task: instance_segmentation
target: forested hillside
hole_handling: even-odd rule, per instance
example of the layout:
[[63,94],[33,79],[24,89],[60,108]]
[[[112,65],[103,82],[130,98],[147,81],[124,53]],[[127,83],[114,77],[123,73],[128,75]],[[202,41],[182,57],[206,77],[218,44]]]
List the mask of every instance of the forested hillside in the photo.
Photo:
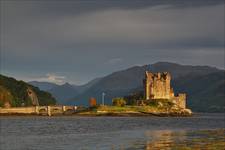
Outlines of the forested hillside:
[[40,105],[51,105],[56,103],[56,101],[54,97],[49,93],[44,91],[39,90],[39,88],[33,86],[23,81],[17,81],[16,79],[0,75],[0,107],[7,106],[5,107],[13,106],[11,107],[27,106],[31,106],[32,104],[30,97],[28,96],[27,89],[30,88],[36,95],[38,99]]

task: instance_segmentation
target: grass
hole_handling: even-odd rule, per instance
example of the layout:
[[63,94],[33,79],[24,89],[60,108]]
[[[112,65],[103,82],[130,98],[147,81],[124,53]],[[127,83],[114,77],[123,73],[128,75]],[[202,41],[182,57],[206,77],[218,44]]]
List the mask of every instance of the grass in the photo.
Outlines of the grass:
[[149,105],[151,106],[122,106],[124,107],[116,106],[111,106],[105,105],[103,106],[99,106],[88,111],[89,112],[93,114],[94,113],[162,113],[170,111],[166,108],[159,107],[153,106]]
[[178,108],[174,109],[173,106],[174,104],[169,101],[163,100],[159,101],[161,102],[155,102],[153,101],[148,103],[148,105],[142,106],[134,106],[130,105],[120,106],[102,105],[87,109],[87,110],[78,113],[78,114],[82,114],[89,115],[87,114],[94,115],[117,115],[123,115],[127,114],[148,115],[167,116],[190,116],[190,114],[186,112],[185,112],[181,109]]

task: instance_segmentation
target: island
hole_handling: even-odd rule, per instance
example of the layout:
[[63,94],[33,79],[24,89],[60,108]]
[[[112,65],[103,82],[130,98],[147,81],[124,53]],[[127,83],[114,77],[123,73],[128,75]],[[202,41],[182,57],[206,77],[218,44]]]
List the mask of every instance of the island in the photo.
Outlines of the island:
[[154,73],[146,71],[145,74],[145,79],[143,80],[144,90],[144,99],[138,99],[132,98],[133,102],[132,105],[127,105],[127,99],[119,97],[113,99],[112,106],[106,105],[102,105],[98,106],[93,100],[90,100],[90,105],[89,109],[85,111],[86,110],[76,113],[80,115],[97,116],[150,116],[192,116],[192,110],[186,108],[186,93],[179,93],[176,97],[171,86],[171,75],[167,72],[158,73]]

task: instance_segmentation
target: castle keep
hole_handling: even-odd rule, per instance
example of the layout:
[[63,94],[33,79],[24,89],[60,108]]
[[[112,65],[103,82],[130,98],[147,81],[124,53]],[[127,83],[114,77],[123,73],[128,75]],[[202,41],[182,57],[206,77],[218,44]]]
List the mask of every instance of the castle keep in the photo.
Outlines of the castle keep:
[[153,73],[146,71],[146,76],[144,80],[145,94],[145,99],[148,100],[169,100],[176,104],[178,107],[182,108],[186,108],[186,94],[184,93],[179,93],[177,97],[176,95],[175,97],[173,89],[171,86],[171,76],[168,72],[158,73],[153,74]]

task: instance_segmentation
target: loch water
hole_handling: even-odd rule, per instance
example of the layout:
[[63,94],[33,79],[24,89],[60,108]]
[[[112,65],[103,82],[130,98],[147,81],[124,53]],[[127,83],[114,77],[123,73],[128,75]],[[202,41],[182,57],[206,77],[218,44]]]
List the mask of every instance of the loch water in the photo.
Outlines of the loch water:
[[225,117],[223,113],[218,114],[212,113],[200,113],[190,117],[89,117],[67,116],[55,116],[51,117],[43,116],[0,116],[0,149],[3,150],[118,150],[134,150],[169,149],[224,149],[225,145]]

